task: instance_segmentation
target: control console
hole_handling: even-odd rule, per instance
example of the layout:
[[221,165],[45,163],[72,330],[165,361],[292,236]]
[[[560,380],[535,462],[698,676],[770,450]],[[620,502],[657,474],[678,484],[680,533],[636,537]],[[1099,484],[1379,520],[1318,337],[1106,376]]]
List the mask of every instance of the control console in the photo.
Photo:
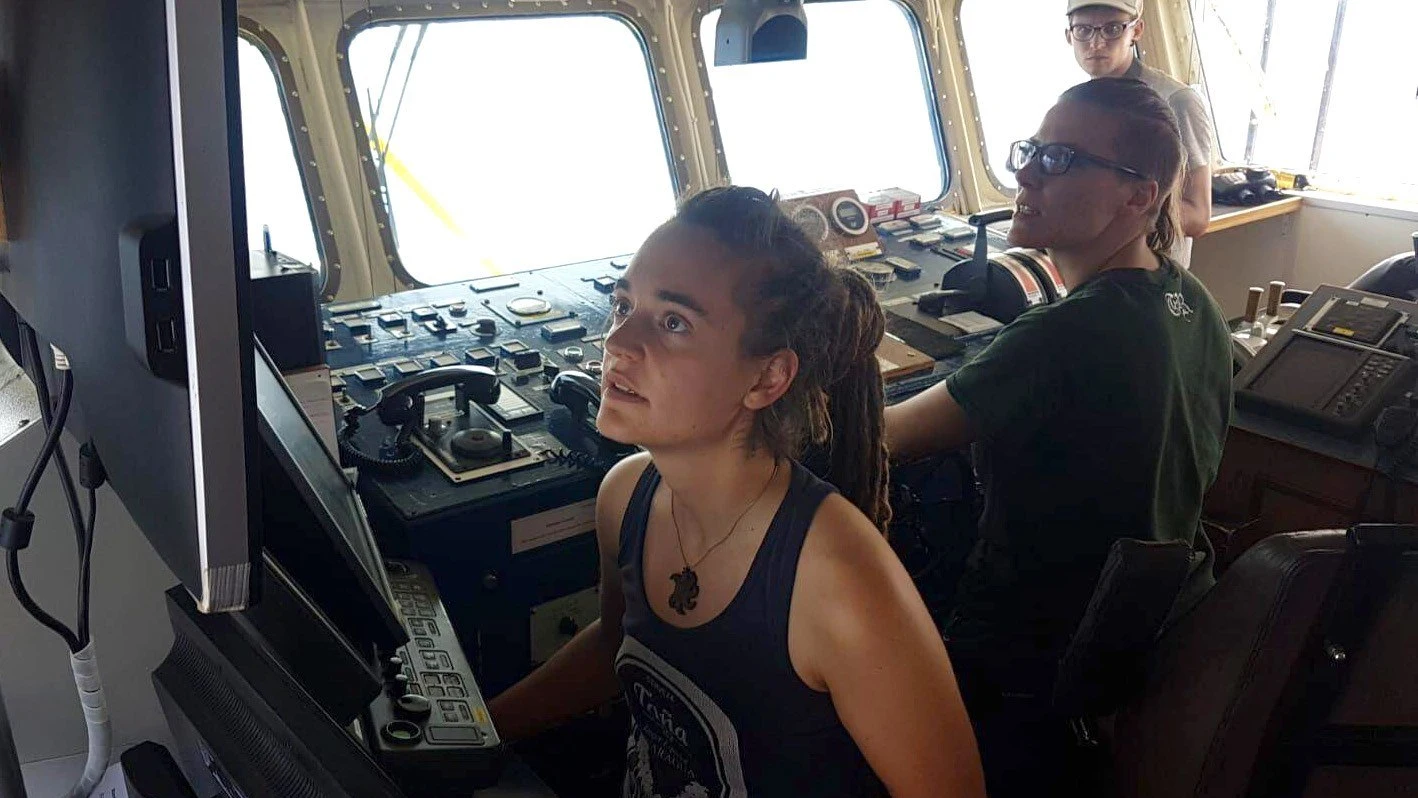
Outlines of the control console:
[[386,692],[370,707],[368,737],[376,758],[411,796],[466,795],[469,789],[490,786],[498,780],[504,760],[504,746],[495,729],[472,670],[441,601],[431,573],[421,564],[390,559],[384,561],[389,583],[411,641],[382,664]]
[[1418,304],[1350,289],[1323,286],[1311,295],[1286,325],[1236,377],[1237,407],[1280,418],[1321,431],[1345,437],[1358,436],[1370,427],[1384,407],[1395,403],[1403,393],[1414,390],[1418,349]]

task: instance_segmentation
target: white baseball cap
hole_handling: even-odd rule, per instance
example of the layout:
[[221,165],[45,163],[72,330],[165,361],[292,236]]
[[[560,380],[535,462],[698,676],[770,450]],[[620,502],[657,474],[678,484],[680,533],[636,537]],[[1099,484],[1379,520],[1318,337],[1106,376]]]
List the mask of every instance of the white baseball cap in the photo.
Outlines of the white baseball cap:
[[1143,0],[1068,0],[1066,15],[1070,15],[1086,7],[1100,6],[1117,9],[1135,17],[1141,17]]

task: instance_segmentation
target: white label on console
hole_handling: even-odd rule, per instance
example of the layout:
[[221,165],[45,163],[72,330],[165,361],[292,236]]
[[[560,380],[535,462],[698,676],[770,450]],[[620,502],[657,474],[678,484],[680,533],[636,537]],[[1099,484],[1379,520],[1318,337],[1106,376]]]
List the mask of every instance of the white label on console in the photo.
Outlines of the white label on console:
[[511,521],[511,551],[513,555],[522,553],[594,530],[595,526],[595,498],[586,500]]

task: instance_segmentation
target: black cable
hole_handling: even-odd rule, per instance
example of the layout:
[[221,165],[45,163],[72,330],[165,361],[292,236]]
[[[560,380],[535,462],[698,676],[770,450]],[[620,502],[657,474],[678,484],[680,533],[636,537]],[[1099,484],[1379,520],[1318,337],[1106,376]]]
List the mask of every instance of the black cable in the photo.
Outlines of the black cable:
[[[72,399],[73,382],[67,379],[62,381],[60,401],[55,423],[48,425],[47,435],[40,452],[22,489],[14,509],[19,513],[26,512],[43,473],[58,446],[63,429],[63,424],[66,420]],[[46,403],[42,399],[41,404]]]
[[[22,355],[38,394],[46,428],[46,438],[22,489],[17,504],[6,512],[7,520],[27,518],[23,538],[6,544],[6,562],[9,582],[20,606],[38,622],[60,636],[72,652],[78,653],[85,645],[73,631],[42,609],[32,597],[24,584],[19,565],[18,551],[28,545],[29,535],[34,519],[27,509],[44,471],[60,446],[60,439],[72,404],[73,386],[72,376],[65,370],[61,371],[61,390],[57,408],[50,407],[51,400],[33,329],[22,323],[19,328],[23,339]],[[74,496],[72,512],[76,520],[81,560],[83,559],[87,534]]]
[[91,643],[90,624],[91,565],[96,521],[96,488],[90,487],[88,491],[89,501],[88,523],[85,532],[85,541],[80,560],[79,594],[78,601],[78,627],[77,636],[82,648]]
[[11,587],[23,609],[37,621],[53,631],[63,639],[71,652],[77,653],[83,648],[75,634],[65,625],[44,611],[32,598],[24,585],[19,567],[18,550],[6,550],[7,570]]
[[[33,380],[39,400],[42,417],[47,430],[53,425],[55,414],[49,412],[52,402],[42,357],[33,329],[26,325],[23,336],[25,348],[34,364]],[[62,444],[55,451],[54,458],[57,463],[61,483],[65,496],[76,538],[76,546],[81,557],[85,542],[85,522],[80,510],[78,497]],[[73,376],[67,369],[62,369],[59,375],[62,383],[72,388]]]

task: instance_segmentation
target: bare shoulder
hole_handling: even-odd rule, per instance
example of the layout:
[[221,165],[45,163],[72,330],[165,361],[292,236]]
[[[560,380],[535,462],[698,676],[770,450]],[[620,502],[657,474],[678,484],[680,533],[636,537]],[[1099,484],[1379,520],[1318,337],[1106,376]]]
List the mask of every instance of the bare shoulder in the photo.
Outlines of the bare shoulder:
[[943,661],[946,652],[913,582],[886,539],[854,505],[835,493],[824,501],[812,523],[800,556],[790,618],[790,652],[804,682],[818,689],[829,689],[851,672],[860,652],[890,650],[904,657],[914,652],[931,659]]
[[599,487],[596,502],[596,515],[598,535],[603,546],[612,543],[611,550],[618,549],[620,532],[624,515],[636,485],[651,462],[651,456],[645,452],[639,452],[620,461],[606,474]]
[[813,598],[811,604],[820,607],[823,615],[838,627],[856,615],[866,621],[885,604],[895,604],[915,595],[914,586],[896,554],[880,531],[851,502],[834,493],[824,500],[813,520],[803,547],[798,570],[798,589],[809,591]]

